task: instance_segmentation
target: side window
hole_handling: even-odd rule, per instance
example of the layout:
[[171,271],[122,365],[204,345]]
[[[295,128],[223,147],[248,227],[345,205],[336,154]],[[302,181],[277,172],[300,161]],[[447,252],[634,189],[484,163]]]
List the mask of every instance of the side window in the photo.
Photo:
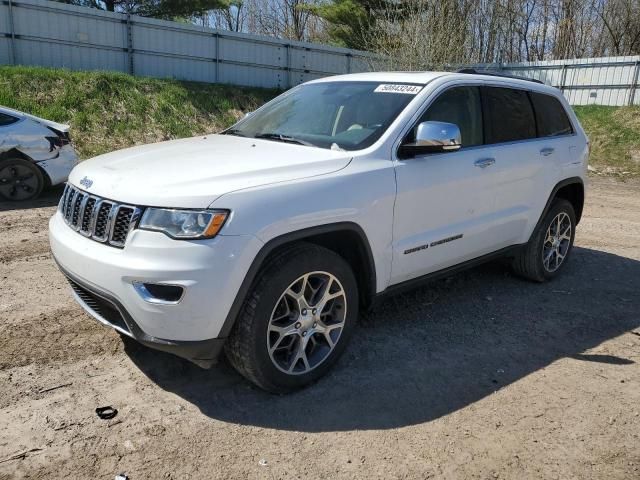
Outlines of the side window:
[[536,138],[536,127],[533,109],[526,91],[514,89],[495,87],[483,87],[482,93],[484,112],[485,136],[485,143],[490,144]]
[[14,123],[18,121],[18,118],[2,113],[0,113],[0,127],[2,126],[6,126]]
[[427,121],[438,121],[456,124],[459,128],[461,133],[463,147],[475,146],[483,144],[483,131],[482,112],[480,98],[479,87],[470,87],[456,87],[445,91],[432,103],[420,119],[419,123]]
[[548,95],[534,92],[530,92],[531,98],[535,112],[538,129],[538,136],[543,137],[565,135],[573,133],[573,129],[565,110],[560,101],[555,97]]

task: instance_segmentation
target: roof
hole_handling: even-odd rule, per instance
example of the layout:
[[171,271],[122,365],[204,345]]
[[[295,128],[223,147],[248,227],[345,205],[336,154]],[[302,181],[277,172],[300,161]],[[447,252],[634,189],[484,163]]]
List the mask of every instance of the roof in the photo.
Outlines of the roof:
[[471,80],[515,86],[525,89],[549,93],[559,96],[559,90],[553,87],[526,79],[504,76],[487,75],[480,72],[476,74],[468,73],[447,72],[435,71],[425,71],[423,72],[370,72],[331,76],[315,80],[308,83],[340,81],[368,81],[386,83],[426,84],[438,78],[446,77],[455,80],[463,80],[467,81]]
[[386,82],[426,84],[435,79],[447,75],[454,75],[450,72],[434,72],[427,71],[423,72],[370,72],[331,76],[316,80],[309,83],[332,81],[359,81]]

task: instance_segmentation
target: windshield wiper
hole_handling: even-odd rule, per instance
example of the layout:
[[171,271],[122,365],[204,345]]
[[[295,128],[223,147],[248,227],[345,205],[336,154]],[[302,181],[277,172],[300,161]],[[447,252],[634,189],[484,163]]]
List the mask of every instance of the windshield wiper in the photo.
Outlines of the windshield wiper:
[[272,140],[288,143],[292,143],[307,146],[316,146],[308,142],[290,136],[277,133],[262,133],[257,135],[253,138]]
[[244,137],[247,137],[247,135],[240,130],[238,129],[229,129],[222,132],[222,134],[228,135],[232,135]]

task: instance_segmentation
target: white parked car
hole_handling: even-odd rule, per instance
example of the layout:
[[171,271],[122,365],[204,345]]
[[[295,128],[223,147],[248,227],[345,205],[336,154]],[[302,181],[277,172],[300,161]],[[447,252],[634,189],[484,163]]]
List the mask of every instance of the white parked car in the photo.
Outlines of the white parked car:
[[71,143],[68,126],[4,107],[0,107],[0,200],[20,201],[36,198],[44,188],[65,182],[74,166],[78,163],[78,158]]
[[558,90],[532,81],[481,74],[457,73],[367,73],[332,77],[303,84],[274,99],[221,134],[141,146],[100,156],[79,165],[73,170],[59,208],[50,222],[50,242],[54,257],[72,285],[76,300],[99,321],[149,346],[176,354],[208,368],[224,349],[233,366],[247,378],[267,391],[284,392],[307,385],[325,373],[346,347],[360,311],[385,294],[500,256],[511,257],[516,273],[538,282],[554,278],[566,266],[583,206],[589,143],[576,117]]

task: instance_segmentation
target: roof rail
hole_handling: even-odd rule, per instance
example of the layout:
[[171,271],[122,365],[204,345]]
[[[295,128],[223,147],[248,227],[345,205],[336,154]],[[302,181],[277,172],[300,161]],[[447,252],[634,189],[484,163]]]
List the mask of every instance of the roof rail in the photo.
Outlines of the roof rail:
[[528,81],[540,84],[545,84],[540,80],[531,78],[512,75],[502,73],[488,70],[477,70],[473,68],[463,68],[456,71],[455,73],[484,75],[491,76],[516,79]]

